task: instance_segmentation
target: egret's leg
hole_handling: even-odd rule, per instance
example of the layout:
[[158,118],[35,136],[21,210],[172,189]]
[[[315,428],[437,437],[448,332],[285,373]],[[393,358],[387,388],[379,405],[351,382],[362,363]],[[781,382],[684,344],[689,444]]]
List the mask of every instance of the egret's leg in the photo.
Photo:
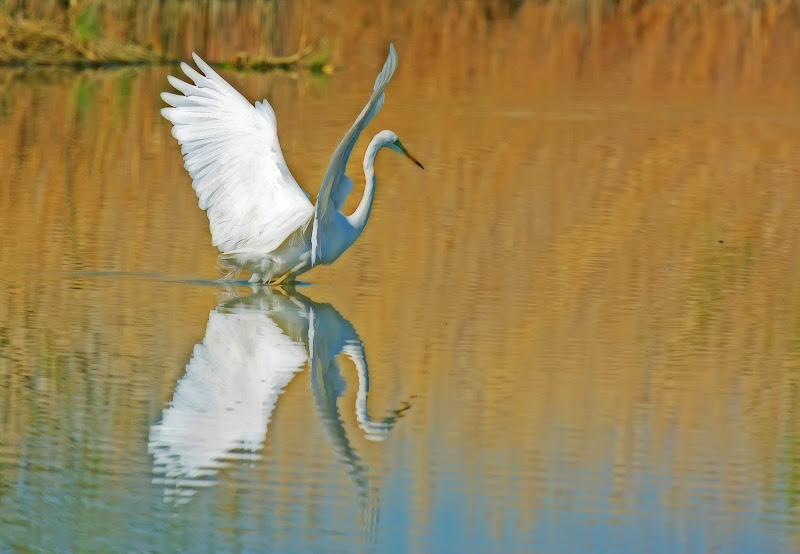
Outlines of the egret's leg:
[[274,286],[275,285],[280,285],[284,283],[291,275],[293,271],[290,271],[278,278],[276,278],[270,281],[269,284]]
[[301,262],[294,267],[281,277],[274,280],[270,282],[275,285],[279,285],[285,282],[292,282],[296,274],[304,268],[306,262]]

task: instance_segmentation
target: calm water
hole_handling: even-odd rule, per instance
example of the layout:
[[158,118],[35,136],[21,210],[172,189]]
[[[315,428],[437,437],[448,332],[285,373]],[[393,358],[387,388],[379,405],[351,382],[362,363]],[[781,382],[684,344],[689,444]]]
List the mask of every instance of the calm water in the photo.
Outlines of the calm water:
[[[424,172],[389,152],[378,158],[378,195],[366,233],[337,264],[306,274],[310,285],[283,292],[217,284],[216,252],[166,121],[158,114],[169,68],[80,72],[0,71],[0,529],[0,551],[86,551],[665,552],[791,552],[800,547],[800,187],[800,118],[788,95],[746,100],[714,95],[641,97],[607,89],[590,93],[567,89],[535,94],[500,81],[473,87],[422,67],[418,75],[400,50],[400,64],[382,112],[367,133],[391,127],[427,168]],[[252,100],[268,97],[275,109],[286,159],[299,182],[315,195],[330,154],[365,101],[382,58],[325,78],[225,73]],[[364,139],[354,153],[350,173],[359,185]]]

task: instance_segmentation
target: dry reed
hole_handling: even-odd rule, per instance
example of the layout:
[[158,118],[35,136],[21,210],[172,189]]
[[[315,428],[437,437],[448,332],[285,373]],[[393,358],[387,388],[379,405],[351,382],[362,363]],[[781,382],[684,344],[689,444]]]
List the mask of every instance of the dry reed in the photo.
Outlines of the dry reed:
[[[638,87],[661,87],[664,83],[738,85],[758,87],[797,83],[800,67],[800,2],[794,0],[715,1],[677,0],[666,2],[635,0],[556,0],[541,2],[503,0],[379,3],[356,0],[296,0],[277,3],[269,0],[244,0],[240,2],[175,0],[160,2],[73,0],[67,6],[57,0],[6,0],[0,10],[11,17],[50,21],[83,45],[101,39],[117,44],[136,43],[156,56],[185,60],[193,50],[216,62],[240,61],[240,65],[261,67],[274,58],[284,61],[310,44],[337,65],[363,64],[368,46],[393,40],[403,46],[403,55],[425,57],[455,80],[477,73],[495,72],[493,78],[527,80],[530,74],[544,82],[626,80]],[[31,59],[35,59],[36,47],[52,48],[51,41],[32,41]]]
[[0,17],[0,64],[74,64],[133,63],[150,63],[162,61],[164,58],[137,44],[129,42],[120,43],[99,38],[91,41],[84,41],[71,34],[43,21],[22,20]]

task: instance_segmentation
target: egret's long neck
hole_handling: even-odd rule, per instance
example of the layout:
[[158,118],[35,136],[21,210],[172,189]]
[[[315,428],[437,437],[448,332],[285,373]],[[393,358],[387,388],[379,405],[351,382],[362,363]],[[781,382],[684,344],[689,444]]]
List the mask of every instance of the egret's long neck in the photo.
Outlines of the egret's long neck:
[[358,234],[362,231],[366,224],[369,217],[374,198],[376,181],[374,169],[374,165],[377,154],[381,147],[385,146],[376,135],[367,147],[363,163],[366,184],[363,196],[356,210],[347,218]]

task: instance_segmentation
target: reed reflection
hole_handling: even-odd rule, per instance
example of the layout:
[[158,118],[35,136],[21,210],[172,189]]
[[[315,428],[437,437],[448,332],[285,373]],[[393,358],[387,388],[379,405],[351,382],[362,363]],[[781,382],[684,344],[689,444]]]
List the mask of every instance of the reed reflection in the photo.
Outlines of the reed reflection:
[[384,419],[372,420],[368,411],[369,372],[363,345],[354,327],[329,304],[315,302],[291,288],[254,287],[252,295],[223,300],[210,314],[203,343],[196,345],[183,377],[177,383],[170,406],[164,410],[162,419],[151,427],[148,448],[153,457],[154,484],[165,485],[165,501],[185,503],[202,487],[213,486],[218,472],[235,460],[257,460],[265,441],[272,413],[281,395],[294,376],[307,367],[311,372],[311,386],[320,419],[338,459],[348,466],[348,473],[364,499],[371,497],[368,473],[350,442],[337,402],[346,390],[338,358],[343,353],[351,360],[357,371],[356,419],[367,440],[382,441],[387,437],[398,417],[410,404],[404,403]]

